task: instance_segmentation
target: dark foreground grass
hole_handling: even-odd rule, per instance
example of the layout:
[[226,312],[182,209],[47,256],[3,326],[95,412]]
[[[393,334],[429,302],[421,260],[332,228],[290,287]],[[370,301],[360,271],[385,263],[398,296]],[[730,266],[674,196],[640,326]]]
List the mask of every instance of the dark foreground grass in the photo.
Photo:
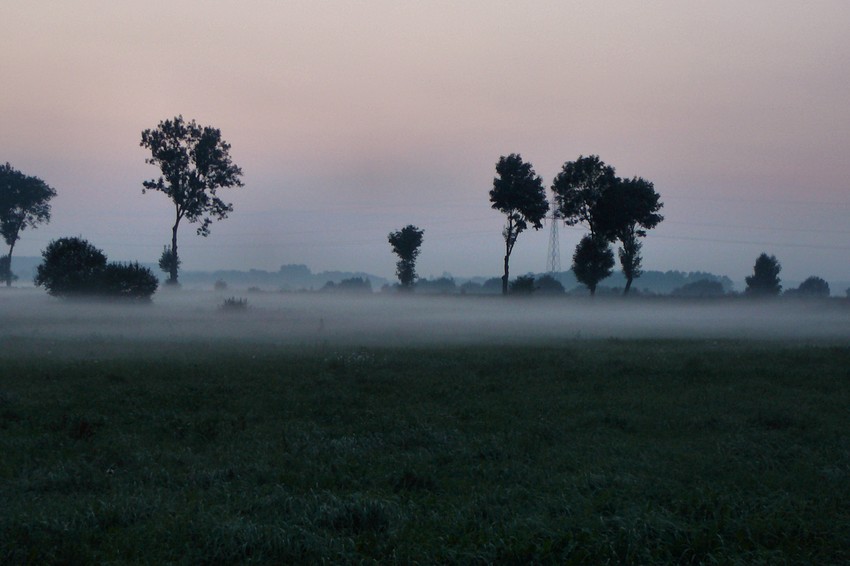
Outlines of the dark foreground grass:
[[560,347],[490,347],[297,351],[246,345],[223,352],[214,344],[184,344],[180,349],[106,342],[89,344],[5,341],[0,359],[0,563],[354,563],[680,563],[836,564],[850,562],[850,348],[839,346],[653,341],[572,341]]

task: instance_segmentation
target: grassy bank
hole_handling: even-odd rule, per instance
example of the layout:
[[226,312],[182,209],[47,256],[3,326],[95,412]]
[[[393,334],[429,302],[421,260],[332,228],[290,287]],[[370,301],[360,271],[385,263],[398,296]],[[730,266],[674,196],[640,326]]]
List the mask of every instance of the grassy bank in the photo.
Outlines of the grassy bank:
[[528,563],[838,563],[850,561],[850,352],[847,346],[701,341],[565,341],[561,347],[422,347],[414,349],[314,349],[303,351],[245,344],[223,352],[215,343],[184,344],[180,349],[148,343],[9,340],[0,351],[0,563],[122,563],[357,562]]

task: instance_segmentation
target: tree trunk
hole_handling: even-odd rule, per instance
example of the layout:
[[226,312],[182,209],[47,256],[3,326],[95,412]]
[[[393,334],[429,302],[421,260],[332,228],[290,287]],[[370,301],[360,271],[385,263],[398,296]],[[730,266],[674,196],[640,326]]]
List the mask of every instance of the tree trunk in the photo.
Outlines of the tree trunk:
[[509,253],[506,253],[504,260],[504,274],[502,278],[502,294],[507,296],[508,292],[509,270]]
[[596,288],[596,284],[594,284],[589,286],[590,294],[591,297],[594,297],[595,295]]
[[6,286],[11,288],[12,279],[11,260],[14,247],[16,242],[12,241],[14,242],[10,245],[9,251],[7,256],[8,262],[6,277]]
[[172,255],[172,261],[170,266],[169,283],[175,285],[178,283],[177,241],[177,235],[179,223],[179,216],[172,229],[172,245],[171,249]]
[[632,284],[633,278],[632,276],[627,276],[627,279],[623,294],[625,296],[629,294],[630,288]]

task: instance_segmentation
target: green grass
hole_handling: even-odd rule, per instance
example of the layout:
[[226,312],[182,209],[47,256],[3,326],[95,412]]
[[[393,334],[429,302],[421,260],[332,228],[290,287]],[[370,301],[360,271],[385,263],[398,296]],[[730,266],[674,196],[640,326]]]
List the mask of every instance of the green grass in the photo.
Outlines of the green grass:
[[393,349],[279,349],[270,345],[186,343],[179,347],[104,340],[83,343],[7,339],[0,348],[0,563],[193,563],[202,564],[330,562],[433,563],[836,564],[850,562],[850,347],[828,345],[692,341],[565,341],[561,347],[457,347]]

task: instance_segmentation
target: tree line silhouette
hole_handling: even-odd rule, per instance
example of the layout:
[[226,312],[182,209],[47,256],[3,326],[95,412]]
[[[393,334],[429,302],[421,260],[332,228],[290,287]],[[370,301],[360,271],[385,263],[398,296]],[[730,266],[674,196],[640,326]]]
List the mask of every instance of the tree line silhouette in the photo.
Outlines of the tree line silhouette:
[[[616,245],[620,267],[626,282],[622,293],[628,295],[634,280],[642,275],[642,238],[665,218],[659,212],[663,205],[653,183],[640,177],[622,178],[595,154],[565,162],[551,184],[553,221],[562,221],[568,226],[582,225],[588,229],[575,248],[571,266],[576,279],[594,295],[599,282],[612,274],[615,263],[612,245]],[[242,170],[230,158],[230,147],[217,128],[199,125],[178,115],[142,132],[140,145],[151,152],[145,162],[159,168],[160,176],[142,182],[142,192],[154,191],[164,193],[174,206],[170,243],[164,246],[158,265],[168,276],[166,283],[177,286],[181,261],[178,251],[178,229],[182,220],[197,225],[197,235],[208,237],[212,221],[226,219],[234,206],[222,200],[217,191],[242,186]],[[104,254],[80,238],[60,238],[47,245],[34,282],[56,295],[102,294],[132,297],[149,297],[156,289],[156,278],[147,268],[134,264],[107,264]],[[502,293],[528,294],[542,287],[527,275],[510,281],[510,258],[519,235],[529,228],[539,230],[550,209],[542,179],[518,153],[500,157],[489,193],[491,207],[505,215]],[[7,163],[0,167],[0,229],[9,251],[0,258],[0,277],[9,287],[15,277],[11,270],[11,256],[23,230],[51,221],[50,201],[57,192],[38,177],[25,175]],[[400,291],[413,291],[418,278],[415,267],[424,239],[424,229],[409,225],[388,234],[388,241],[398,260],[396,268]],[[761,296],[777,295],[782,291],[778,276],[781,266],[775,257],[762,253],[755,262],[753,275],[746,278],[748,295]],[[829,295],[828,283],[812,276],[794,292],[801,295]],[[548,281],[545,288],[556,289]]]

